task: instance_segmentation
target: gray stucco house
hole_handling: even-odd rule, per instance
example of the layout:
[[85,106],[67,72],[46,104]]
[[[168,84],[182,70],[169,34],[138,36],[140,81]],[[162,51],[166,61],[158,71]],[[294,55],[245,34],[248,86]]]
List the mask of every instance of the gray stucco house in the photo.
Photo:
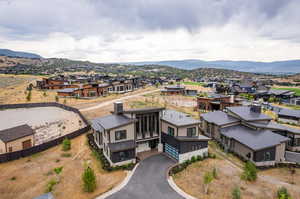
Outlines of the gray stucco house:
[[217,111],[204,114],[201,114],[201,128],[204,134],[216,140],[223,146],[225,150],[233,152],[247,160],[250,160],[258,166],[265,166],[274,165],[275,163],[285,161],[285,149],[294,150],[298,147],[298,135],[300,135],[300,130],[295,129],[278,124],[269,117],[261,112],[261,107],[254,104],[250,106],[229,107],[224,111]]
[[138,153],[151,150],[157,150],[166,154],[179,162],[182,162],[194,156],[200,155],[202,156],[208,154],[208,141],[210,138],[199,134],[199,129],[200,121],[194,119],[183,113],[158,107],[124,110],[122,102],[116,102],[114,105],[114,110],[111,115],[97,118],[92,121],[93,137],[98,147],[102,149],[104,154],[112,166],[121,165],[135,162]]

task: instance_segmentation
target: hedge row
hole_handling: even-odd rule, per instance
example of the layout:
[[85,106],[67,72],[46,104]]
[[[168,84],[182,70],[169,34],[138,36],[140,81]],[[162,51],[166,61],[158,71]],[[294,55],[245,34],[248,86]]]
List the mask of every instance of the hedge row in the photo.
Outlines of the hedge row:
[[197,155],[199,156],[194,156],[189,160],[187,160],[180,164],[175,165],[175,166],[170,169],[169,174],[170,176],[178,173],[182,171],[188,167],[186,166],[188,166],[193,163],[204,160],[208,158],[216,158],[216,155],[215,154],[208,153],[208,154],[203,156]]

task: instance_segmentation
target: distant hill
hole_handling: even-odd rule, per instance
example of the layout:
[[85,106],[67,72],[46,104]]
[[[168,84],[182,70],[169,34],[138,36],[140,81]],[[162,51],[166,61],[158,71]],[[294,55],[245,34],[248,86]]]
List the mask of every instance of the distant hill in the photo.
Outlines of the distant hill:
[[7,49],[0,49],[0,56],[16,57],[23,58],[29,58],[33,59],[38,58],[36,59],[43,58],[40,55],[32,53],[18,51],[14,51]]
[[152,64],[159,65],[163,65],[170,66],[182,69],[190,70],[200,68],[218,68],[232,70],[248,72],[263,73],[300,73],[300,60],[274,61],[276,62],[265,62],[243,61],[234,61],[226,60],[210,61],[206,61],[195,59],[188,60],[180,60],[158,61],[132,62],[129,62],[125,64],[144,65],[149,65],[147,64],[154,65]]

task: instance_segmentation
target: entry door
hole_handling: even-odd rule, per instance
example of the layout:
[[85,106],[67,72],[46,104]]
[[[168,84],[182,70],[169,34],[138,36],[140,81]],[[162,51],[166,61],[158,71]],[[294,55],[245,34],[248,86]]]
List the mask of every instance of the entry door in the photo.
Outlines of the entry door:
[[23,149],[26,149],[32,147],[32,145],[31,140],[27,140],[23,142],[22,141]]

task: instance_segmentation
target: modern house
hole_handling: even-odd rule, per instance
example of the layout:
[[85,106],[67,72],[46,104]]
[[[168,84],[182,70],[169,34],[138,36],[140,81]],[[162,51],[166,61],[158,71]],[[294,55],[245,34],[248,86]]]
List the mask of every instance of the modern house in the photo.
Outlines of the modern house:
[[153,150],[163,151],[171,157],[175,159],[179,162],[186,160],[195,155],[203,155],[207,152],[208,142],[209,138],[199,135],[199,121],[193,119],[185,114],[157,107],[138,109],[123,110],[123,102],[118,102],[114,104],[114,112],[110,115],[94,119],[92,122],[92,126],[94,139],[98,147],[102,149],[105,156],[113,166],[136,162],[136,156],[141,152]]
[[268,101],[271,97],[275,98],[279,100],[283,103],[289,103],[292,98],[294,98],[295,94],[295,92],[287,90],[282,90],[272,89],[268,89],[270,90],[257,92],[256,91],[255,96],[256,98],[260,98],[264,100],[264,101]]
[[161,94],[166,95],[184,95],[185,93],[185,87],[182,85],[179,84],[175,85],[171,85],[165,86],[165,88],[160,90]]
[[296,110],[285,108],[279,108],[278,113],[277,111],[278,120],[285,123],[290,123],[298,125],[300,125],[300,110]]
[[5,153],[17,151],[29,148],[35,145],[34,140],[34,136],[35,132],[34,131],[31,127],[26,124],[7,129],[1,130],[0,133],[0,154]]
[[261,107],[254,104],[250,106],[227,107],[225,111],[216,111],[200,115],[202,123],[201,128],[204,134],[214,139],[222,145],[225,150],[236,153],[244,159],[249,160],[256,164],[258,166],[265,166],[274,165],[275,163],[285,161],[285,152],[286,148],[290,150],[296,150],[298,146],[298,135],[300,138],[300,131],[296,129],[290,128],[273,122],[271,118],[261,112]]
[[241,105],[241,101],[240,101],[232,96],[225,95],[213,93],[209,93],[207,96],[197,97],[197,108],[198,110],[209,111],[222,110],[226,108],[227,107],[233,106],[237,106]]

